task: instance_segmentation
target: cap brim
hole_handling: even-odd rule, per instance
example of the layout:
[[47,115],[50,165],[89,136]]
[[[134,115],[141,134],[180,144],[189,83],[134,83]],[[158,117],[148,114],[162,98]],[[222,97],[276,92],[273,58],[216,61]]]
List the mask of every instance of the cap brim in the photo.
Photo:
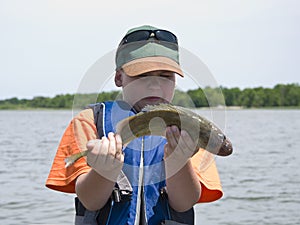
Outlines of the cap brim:
[[157,56],[153,57],[148,57],[136,59],[129,62],[123,65],[122,68],[127,75],[130,76],[135,76],[143,74],[149,72],[153,71],[162,70],[168,71],[176,73],[181,76],[184,77],[183,71],[181,69],[179,65],[173,60],[166,57]]

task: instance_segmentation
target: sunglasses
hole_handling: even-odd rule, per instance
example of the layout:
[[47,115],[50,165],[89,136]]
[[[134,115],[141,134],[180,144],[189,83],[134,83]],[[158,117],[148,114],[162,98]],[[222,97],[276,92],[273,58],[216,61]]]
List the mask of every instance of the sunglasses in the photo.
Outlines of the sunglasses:
[[128,43],[140,41],[145,41],[149,39],[150,38],[156,38],[157,40],[164,41],[172,43],[178,44],[178,41],[176,36],[172,33],[166,30],[139,30],[128,34],[122,39],[119,45],[120,46]]

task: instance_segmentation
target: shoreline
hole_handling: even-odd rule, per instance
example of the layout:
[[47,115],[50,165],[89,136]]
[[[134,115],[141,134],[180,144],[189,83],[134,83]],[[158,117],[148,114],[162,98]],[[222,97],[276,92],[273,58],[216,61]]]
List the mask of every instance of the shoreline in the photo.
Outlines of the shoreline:
[[[214,106],[210,107],[203,107],[193,108],[191,109],[204,110],[250,110],[300,110],[300,106],[286,106],[266,107],[252,107],[234,106]],[[0,108],[0,111],[69,111],[78,110],[82,110],[84,109],[76,108],[77,109],[69,108],[45,108],[39,107],[35,108],[31,107],[19,107],[21,108],[15,107],[17,108],[11,107],[13,108]]]

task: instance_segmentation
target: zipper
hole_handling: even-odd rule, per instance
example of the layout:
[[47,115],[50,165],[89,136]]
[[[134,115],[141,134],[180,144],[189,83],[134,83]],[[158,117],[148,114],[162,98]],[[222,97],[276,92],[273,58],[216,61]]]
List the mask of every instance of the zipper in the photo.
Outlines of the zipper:
[[142,171],[143,169],[142,185],[141,187],[142,191],[140,197],[142,200],[140,210],[140,214],[142,214],[142,220],[140,220],[140,221],[142,225],[146,225],[148,224],[147,220],[146,211],[146,204],[145,197],[144,186],[145,188],[144,182],[145,184],[144,179],[144,151],[145,153],[144,148],[144,135],[142,138],[142,149],[141,156],[143,163],[143,167]]
[[[142,137],[141,151],[140,160],[139,172],[138,187],[137,203],[136,208],[136,216],[134,225],[140,225],[141,213],[143,213],[145,214],[145,204],[142,204],[142,199],[144,199],[144,192],[143,194],[144,188],[143,189],[144,179],[144,137]],[[146,217],[144,214],[142,217],[146,218]],[[143,205],[143,209],[141,208]],[[146,202],[144,201],[143,201],[144,203]],[[147,220],[146,223],[147,225]]]

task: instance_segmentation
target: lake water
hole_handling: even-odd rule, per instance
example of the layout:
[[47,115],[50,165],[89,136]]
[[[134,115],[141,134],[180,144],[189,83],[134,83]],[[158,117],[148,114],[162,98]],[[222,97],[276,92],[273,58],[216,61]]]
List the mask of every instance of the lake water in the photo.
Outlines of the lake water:
[[[232,140],[234,147],[234,154],[224,158],[220,157],[216,158],[224,191],[224,197],[220,200],[212,203],[196,205],[196,224],[215,225],[233,225],[268,224],[293,225],[300,224],[300,172],[299,168],[300,162],[300,110],[228,110],[226,114],[226,134]],[[2,159],[0,166],[0,224],[10,225],[29,224],[72,224],[74,219],[73,195],[52,191],[44,186],[59,140],[72,116],[72,111],[48,111],[0,111],[0,144]]]

